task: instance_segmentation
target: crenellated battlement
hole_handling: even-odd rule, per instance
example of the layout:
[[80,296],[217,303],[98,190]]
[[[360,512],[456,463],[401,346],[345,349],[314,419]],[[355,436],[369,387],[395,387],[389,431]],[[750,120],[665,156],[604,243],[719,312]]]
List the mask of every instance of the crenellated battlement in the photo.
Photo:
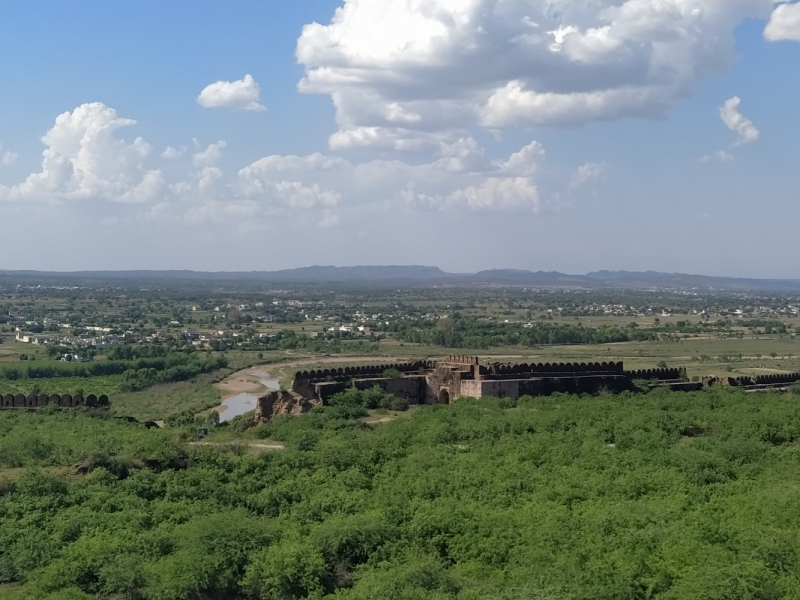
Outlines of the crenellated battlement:
[[474,356],[458,355],[450,355],[445,359],[434,361],[438,364],[459,365],[470,365],[470,366],[479,364],[479,358]]
[[590,362],[588,363],[519,363],[515,364],[507,363],[492,363],[486,366],[480,366],[479,373],[486,376],[499,375],[521,375],[576,374],[592,373],[623,374],[623,362]]
[[676,380],[681,379],[681,373],[679,369],[675,368],[657,368],[655,369],[645,369],[624,371],[624,374],[632,380],[640,379],[666,381],[667,380]]
[[63,408],[74,408],[83,406],[90,407],[106,407],[110,404],[108,396],[104,394],[97,395],[93,394],[89,394],[85,398],[79,394],[74,395],[68,394],[53,394],[49,395],[43,394],[37,395],[33,394],[27,395],[19,394],[15,395],[7,394],[0,399],[0,409],[36,409],[44,407],[48,405],[54,405]]
[[734,378],[728,378],[729,385],[742,387],[753,386],[772,386],[787,385],[795,382],[800,381],[800,372],[787,373],[760,375],[755,377],[745,376],[741,376]]
[[393,369],[405,374],[419,373],[421,369],[431,369],[435,367],[433,361],[417,361],[401,363],[390,363],[375,365],[365,365],[295,372],[294,382],[298,383],[302,382],[313,383],[328,381],[344,381],[349,379],[358,378],[380,377],[382,373],[389,369]]
[[[548,395],[556,392],[596,394],[602,391],[615,392],[637,389],[633,381],[638,379],[658,382],[660,386],[689,391],[703,387],[707,383],[683,381],[683,372],[677,368],[664,368],[625,370],[622,361],[537,363],[515,363],[493,362],[481,365],[478,356],[450,355],[441,359],[330,368],[295,372],[291,391],[303,398],[324,403],[332,396],[352,386],[358,389],[368,389],[377,385],[389,393],[405,399],[412,403],[447,403],[461,396],[482,397],[486,396],[511,397]],[[776,386],[800,380],[800,373],[729,379],[729,385],[748,386]],[[402,377],[388,377],[383,374],[389,369],[398,371]]]

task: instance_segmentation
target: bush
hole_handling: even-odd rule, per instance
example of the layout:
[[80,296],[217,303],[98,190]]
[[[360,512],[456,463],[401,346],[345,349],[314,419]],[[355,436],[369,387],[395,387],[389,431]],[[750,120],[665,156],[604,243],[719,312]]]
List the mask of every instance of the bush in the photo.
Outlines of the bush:
[[407,400],[402,398],[387,394],[381,400],[378,406],[389,410],[398,411],[405,411],[409,408],[409,404]]
[[[332,416],[347,414],[362,416],[366,414],[366,409],[375,409],[382,408],[399,411],[404,411],[408,409],[408,401],[386,393],[380,386],[376,385],[367,390],[359,390],[355,388],[351,388],[343,392],[334,395],[328,400],[328,404],[337,409],[326,413]],[[350,416],[345,418],[358,418]],[[347,410],[343,410],[346,406]]]
[[291,541],[287,540],[277,545],[271,546],[256,553],[247,566],[242,584],[247,593],[260,600],[297,600],[308,597],[319,598],[324,592],[323,582],[326,575],[325,563],[319,552],[307,542]]
[[[75,410],[49,414],[5,411],[0,420],[0,460],[4,467],[34,467],[0,477],[0,589],[12,598],[130,598],[140,600],[223,598],[307,598],[424,600],[553,598],[614,599],[735,598],[745,600],[800,597],[797,547],[800,498],[795,491],[800,472],[796,449],[800,434],[800,405],[785,394],[766,392],[755,397],[739,389],[722,386],[686,393],[657,388],[646,394],[522,397],[513,411],[507,398],[462,398],[450,405],[422,407],[406,417],[373,426],[332,416],[333,411],[365,411],[362,403],[370,390],[346,393],[337,403],[299,416],[284,415],[253,428],[246,436],[285,441],[285,450],[257,456],[224,446],[190,446],[191,462],[175,446],[183,430],[150,429],[115,419],[95,419]],[[62,468],[81,462],[83,475]]]

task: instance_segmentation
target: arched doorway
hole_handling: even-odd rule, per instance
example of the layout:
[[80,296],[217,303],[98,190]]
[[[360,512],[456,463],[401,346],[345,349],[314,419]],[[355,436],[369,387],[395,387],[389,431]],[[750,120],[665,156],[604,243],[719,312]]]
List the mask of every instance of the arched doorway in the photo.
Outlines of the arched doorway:
[[449,404],[450,402],[450,397],[449,393],[447,389],[442,389],[439,394],[439,403],[442,404]]

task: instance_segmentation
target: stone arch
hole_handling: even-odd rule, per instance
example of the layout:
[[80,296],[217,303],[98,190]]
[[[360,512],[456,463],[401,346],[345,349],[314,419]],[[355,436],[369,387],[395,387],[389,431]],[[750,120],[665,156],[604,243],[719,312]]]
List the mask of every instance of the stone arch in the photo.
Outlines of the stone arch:
[[22,407],[26,406],[26,397],[22,394],[17,394],[14,398],[14,406],[17,407]]
[[7,394],[2,397],[4,407],[13,407],[14,405],[14,396],[11,394]]
[[63,394],[61,397],[61,401],[60,406],[65,407],[72,407],[72,396],[69,394]]
[[97,402],[97,396],[93,394],[89,394],[86,398],[86,406],[88,407],[92,407],[96,406]]
[[101,394],[98,398],[98,405],[101,406],[108,406],[109,404],[109,400],[107,395],[105,394]]
[[438,400],[438,404],[449,404],[451,400],[449,391],[445,387],[439,391]]
[[53,404],[58,405],[60,406],[61,402],[61,396],[57,394],[53,394],[49,396],[49,402]]
[[71,405],[76,406],[80,406],[84,404],[84,399],[82,395],[80,394],[75,394],[72,399],[73,404]]

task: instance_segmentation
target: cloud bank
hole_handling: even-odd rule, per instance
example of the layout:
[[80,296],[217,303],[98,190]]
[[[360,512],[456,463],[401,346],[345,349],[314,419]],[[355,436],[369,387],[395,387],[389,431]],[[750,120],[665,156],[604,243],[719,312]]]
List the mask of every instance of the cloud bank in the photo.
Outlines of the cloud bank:
[[[233,172],[225,173],[220,163],[228,143],[222,139],[205,145],[194,139],[195,153],[186,153],[186,146],[174,144],[157,155],[141,136],[127,142],[122,135],[126,128],[136,126],[136,120],[120,117],[114,109],[101,103],[90,103],[58,116],[52,128],[41,138],[45,146],[41,169],[11,187],[0,186],[0,199],[17,207],[68,205],[75,211],[80,204],[91,200],[91,212],[103,211],[102,206],[122,203],[144,206],[126,213],[133,218],[187,224],[245,222],[249,228],[257,228],[272,220],[290,217],[309,219],[321,228],[334,227],[344,222],[343,211],[382,205],[400,211],[458,211],[466,213],[490,213],[543,214],[554,207],[555,192],[542,193],[541,177],[548,175],[544,166],[545,150],[536,140],[499,159],[490,159],[475,138],[465,136],[451,142],[439,141],[426,160],[412,162],[395,158],[381,158],[357,162],[327,154],[265,156]],[[584,182],[595,177],[591,167],[599,172],[603,168],[592,163],[579,169]],[[568,185],[568,181],[556,182],[555,187]]]
[[514,0],[434,0],[423,3],[412,0],[346,0],[328,25],[313,23],[305,26],[297,43],[296,56],[307,72],[298,86],[301,92],[329,94],[334,102],[339,130],[328,140],[332,149],[429,150],[443,141],[454,141],[469,127],[499,128],[540,126],[571,127],[594,121],[639,117],[659,117],[707,77],[726,70],[735,57],[733,30],[745,16],[767,17],[773,5],[769,0],[640,0],[591,2]]

